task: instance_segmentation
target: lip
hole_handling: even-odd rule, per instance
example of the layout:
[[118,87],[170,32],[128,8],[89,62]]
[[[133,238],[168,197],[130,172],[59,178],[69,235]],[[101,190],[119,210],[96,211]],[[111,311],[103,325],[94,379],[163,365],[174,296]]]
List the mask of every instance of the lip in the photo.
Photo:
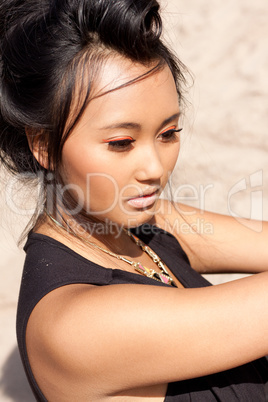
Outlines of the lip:
[[152,191],[152,189],[145,191],[140,195],[136,197],[129,198],[127,201],[128,204],[133,207],[137,209],[143,209],[153,205],[158,198],[159,190],[159,188],[156,189]]

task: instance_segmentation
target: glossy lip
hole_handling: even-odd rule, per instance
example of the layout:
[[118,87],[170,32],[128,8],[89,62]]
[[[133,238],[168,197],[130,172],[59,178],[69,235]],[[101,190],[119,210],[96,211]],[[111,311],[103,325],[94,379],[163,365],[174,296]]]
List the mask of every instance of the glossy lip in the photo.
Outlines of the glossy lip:
[[160,189],[157,188],[153,189],[151,188],[146,191],[142,192],[142,194],[135,197],[130,197],[132,198],[127,199],[127,203],[133,207],[137,209],[142,209],[150,206],[153,205],[158,198]]

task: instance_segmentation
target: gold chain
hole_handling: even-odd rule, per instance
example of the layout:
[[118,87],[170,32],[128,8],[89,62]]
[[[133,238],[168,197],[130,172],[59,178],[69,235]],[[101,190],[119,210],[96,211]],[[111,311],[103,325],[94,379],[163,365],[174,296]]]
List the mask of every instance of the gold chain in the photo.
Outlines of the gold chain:
[[[157,254],[153,252],[153,250],[134,235],[128,230],[124,229],[125,233],[134,241],[136,245],[140,247],[152,260],[159,268],[161,272],[158,272],[153,269],[148,268],[139,262],[132,261],[127,258],[123,257],[104,248],[72,232],[73,235],[82,241],[103,252],[117,259],[125,262],[131,265],[136,271],[145,276],[153,279],[160,282],[174,286],[176,286],[172,278],[169,274],[164,265],[164,264]],[[53,223],[54,222],[57,226],[67,231],[66,227],[59,222],[48,213],[47,215]]]

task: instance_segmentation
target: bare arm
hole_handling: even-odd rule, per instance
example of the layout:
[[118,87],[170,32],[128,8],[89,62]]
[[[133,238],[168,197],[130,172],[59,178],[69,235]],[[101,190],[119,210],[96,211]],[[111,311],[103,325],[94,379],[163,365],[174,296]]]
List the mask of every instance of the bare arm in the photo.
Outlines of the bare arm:
[[167,201],[162,202],[162,206],[155,218],[155,224],[170,232],[178,239],[185,250],[190,260],[192,266],[198,271],[202,273],[223,272],[234,272],[253,273],[268,271],[268,222],[251,221],[246,219],[239,219],[209,212],[201,212],[194,208],[185,205],[175,204],[175,208]]
[[97,400],[95,392],[105,395],[114,395],[123,390],[186,379],[222,371],[242,364],[262,356],[268,353],[268,273],[264,273],[229,283],[203,289],[177,289],[135,285],[119,285],[92,288],[86,285],[67,286],[48,295],[36,307],[29,321],[27,333],[27,344],[30,361],[34,358],[33,370],[41,387],[49,383],[51,391],[60,384],[71,391],[77,384]]

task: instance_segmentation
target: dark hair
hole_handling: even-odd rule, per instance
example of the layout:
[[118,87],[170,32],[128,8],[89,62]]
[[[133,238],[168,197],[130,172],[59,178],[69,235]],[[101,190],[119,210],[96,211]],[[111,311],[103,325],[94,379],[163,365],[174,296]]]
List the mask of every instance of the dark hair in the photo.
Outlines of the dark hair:
[[[31,152],[25,130],[26,126],[33,135],[38,135],[40,144],[46,144],[50,163],[48,171],[54,170],[57,175],[57,165],[60,161],[63,144],[82,114],[89,100],[92,86],[104,60],[112,54],[119,54],[136,62],[150,66],[156,61],[159,69],[164,63],[169,66],[176,83],[179,97],[182,98],[181,84],[184,83],[184,67],[161,40],[162,23],[159,13],[159,3],[154,0],[2,0],[0,8],[0,71],[1,75],[0,88],[0,156],[2,163],[15,173],[37,174],[45,170],[37,161]],[[69,123],[74,90],[77,83],[77,74],[87,69],[90,76],[87,82],[87,92],[79,102],[78,110]],[[56,176],[56,181],[61,179]]]

